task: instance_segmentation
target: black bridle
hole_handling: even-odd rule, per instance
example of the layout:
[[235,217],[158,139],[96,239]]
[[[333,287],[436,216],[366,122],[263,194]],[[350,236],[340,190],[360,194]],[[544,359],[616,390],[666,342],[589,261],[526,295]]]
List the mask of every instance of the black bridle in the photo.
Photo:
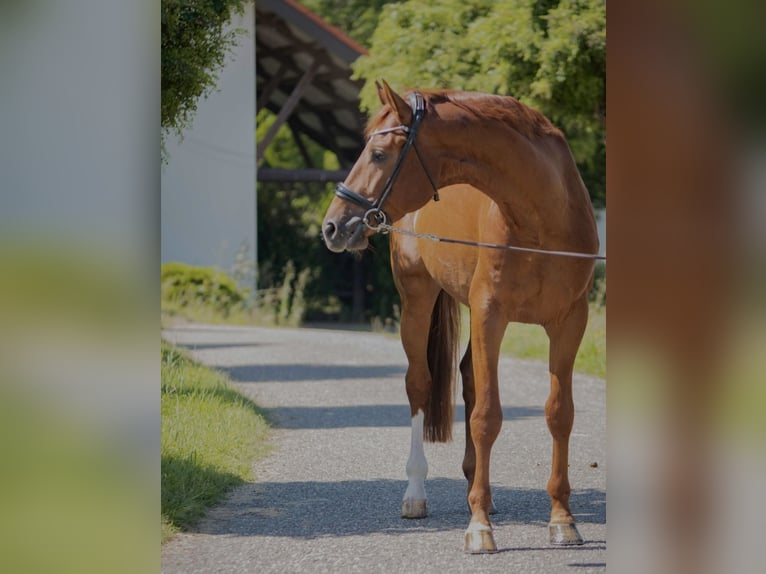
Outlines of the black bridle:
[[389,219],[383,207],[391,192],[395,181],[400,171],[409,150],[412,146],[434,190],[434,202],[439,200],[437,187],[423,160],[416,144],[416,138],[418,130],[425,113],[425,102],[422,95],[416,92],[407,97],[413,112],[413,120],[410,126],[401,125],[372,132],[370,138],[380,134],[401,130],[407,133],[407,138],[391,174],[388,178],[381,194],[375,201],[371,201],[353,190],[343,183],[339,183],[335,191],[335,195],[342,199],[349,201],[363,207],[366,211],[362,222],[369,228],[377,231],[381,224],[387,224]]

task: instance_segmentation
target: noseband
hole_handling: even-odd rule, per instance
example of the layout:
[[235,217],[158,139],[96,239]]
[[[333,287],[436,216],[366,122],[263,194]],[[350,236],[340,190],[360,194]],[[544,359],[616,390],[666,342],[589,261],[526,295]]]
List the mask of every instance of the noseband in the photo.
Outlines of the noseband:
[[339,183],[334,193],[337,197],[356,204],[364,208],[366,212],[363,218],[363,222],[366,226],[374,231],[378,231],[381,225],[388,223],[389,218],[382,209],[391,192],[395,181],[400,171],[409,150],[412,146],[434,190],[434,201],[439,200],[437,187],[421,156],[416,144],[416,138],[419,126],[425,114],[425,103],[421,94],[414,92],[408,98],[413,114],[413,120],[410,126],[401,125],[374,131],[370,134],[370,138],[382,134],[400,130],[407,133],[407,139],[398,157],[392,173],[387,180],[380,196],[372,202],[347,186],[343,183]]

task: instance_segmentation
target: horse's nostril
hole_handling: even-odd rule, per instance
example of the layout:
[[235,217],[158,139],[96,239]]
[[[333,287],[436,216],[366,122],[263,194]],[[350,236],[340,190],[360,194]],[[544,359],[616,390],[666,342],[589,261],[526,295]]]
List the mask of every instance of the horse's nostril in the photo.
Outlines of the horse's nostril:
[[337,227],[334,222],[330,221],[326,221],[324,228],[324,233],[325,237],[329,239],[333,238],[337,231]]

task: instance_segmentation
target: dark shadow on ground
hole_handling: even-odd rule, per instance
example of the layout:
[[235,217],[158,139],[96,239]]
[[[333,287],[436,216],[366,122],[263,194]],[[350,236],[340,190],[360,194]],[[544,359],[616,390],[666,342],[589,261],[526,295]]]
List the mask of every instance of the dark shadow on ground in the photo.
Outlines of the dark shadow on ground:
[[[290,537],[308,539],[323,537],[338,537],[378,533],[401,534],[466,529],[469,518],[466,502],[466,483],[462,479],[434,478],[427,481],[429,497],[429,517],[418,520],[404,520],[399,515],[402,494],[406,487],[406,481],[389,480],[366,480],[326,482],[247,483],[198,526],[195,531],[217,535]],[[493,516],[493,524],[499,528],[517,524],[532,524],[540,527],[543,536],[547,539],[547,522],[550,510],[550,501],[546,490],[494,487],[493,494],[499,513]],[[605,523],[605,492],[593,489],[573,490],[571,504],[579,523]],[[603,541],[595,541],[579,548],[594,550],[594,543],[603,546]],[[548,546],[541,543],[541,550]]]
[[[333,322],[325,322],[318,321],[314,322],[306,322],[302,324],[301,329],[310,329],[336,331],[342,331],[360,333],[381,334],[381,333],[374,331],[371,324],[363,323]],[[387,333],[397,333],[392,330]]]
[[204,350],[215,349],[238,348],[251,348],[268,346],[272,345],[270,343],[254,342],[223,342],[219,343],[175,343],[176,346],[191,350]]
[[[323,407],[281,407],[262,409],[277,427],[289,429],[319,429],[369,427],[409,427],[411,423],[410,408],[405,404],[392,404],[390,405],[370,405]],[[505,421],[544,416],[544,409],[540,407],[520,406],[522,407],[503,407],[503,416]],[[461,406],[455,409],[455,422],[465,422],[464,408]]]
[[298,363],[284,364],[246,365],[232,367],[218,366],[216,368],[228,374],[233,380],[241,382],[280,382],[313,381],[354,380],[394,377],[403,379],[406,372],[406,367],[398,365],[333,365]]

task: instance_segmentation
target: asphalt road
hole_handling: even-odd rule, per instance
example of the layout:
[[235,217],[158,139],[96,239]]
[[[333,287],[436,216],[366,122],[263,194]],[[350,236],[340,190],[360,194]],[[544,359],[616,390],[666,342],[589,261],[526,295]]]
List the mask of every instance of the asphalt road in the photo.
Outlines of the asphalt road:
[[504,425],[493,450],[491,483],[499,513],[493,517],[498,554],[473,556],[463,554],[464,531],[469,522],[461,465],[464,442],[463,404],[458,394],[453,443],[425,445],[430,470],[426,485],[429,501],[429,518],[409,521],[399,517],[401,499],[406,486],[405,468],[410,440],[410,415],[404,388],[406,361],[399,340],[376,334],[312,329],[279,329],[186,325],[164,331],[165,338],[187,348],[197,360],[227,372],[242,392],[266,409],[274,425],[272,454],[255,465],[256,481],[236,489],[222,505],[212,510],[193,532],[181,534],[162,547],[163,573],[410,573],[494,572],[545,573],[606,572],[606,484],[605,381],[576,374],[574,385],[576,416],[570,446],[571,507],[586,545],[559,549],[548,545],[547,519],[551,508],[545,488],[550,468],[551,442],[544,419],[543,407],[549,386],[546,364],[505,358],[500,362],[501,396],[504,407]]

